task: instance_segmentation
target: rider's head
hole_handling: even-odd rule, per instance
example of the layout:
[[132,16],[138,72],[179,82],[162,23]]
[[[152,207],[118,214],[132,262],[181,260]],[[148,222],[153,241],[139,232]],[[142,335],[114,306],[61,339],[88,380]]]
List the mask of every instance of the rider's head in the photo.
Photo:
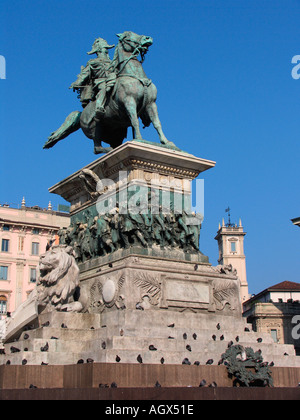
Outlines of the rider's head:
[[108,45],[106,40],[102,39],[103,38],[98,38],[94,41],[91,52],[86,53],[90,55],[99,52],[99,53],[103,52],[107,52],[107,50],[115,47],[115,45]]

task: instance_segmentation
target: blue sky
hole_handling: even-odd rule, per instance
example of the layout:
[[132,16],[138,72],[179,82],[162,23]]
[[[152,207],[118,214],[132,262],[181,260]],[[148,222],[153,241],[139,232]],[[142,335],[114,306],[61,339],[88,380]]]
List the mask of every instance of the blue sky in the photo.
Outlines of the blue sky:
[[[64,200],[48,192],[49,187],[94,160],[92,142],[79,131],[48,150],[41,149],[50,133],[57,128],[71,111],[80,110],[80,104],[75,94],[68,88],[89,58],[87,54],[95,38],[101,36],[111,43],[118,42],[115,34],[128,30],[154,37],[154,42],[146,57],[144,68],[148,77],[153,80],[158,89],[158,108],[165,135],[179,147],[202,158],[216,161],[216,167],[203,174],[205,181],[205,217],[201,234],[201,249],[216,266],[218,255],[217,243],[214,239],[225,209],[230,205],[232,220],[238,223],[240,216],[246,233],[245,249],[249,290],[254,293],[284,280],[299,282],[299,248],[300,230],[291,223],[290,219],[300,216],[299,175],[300,129],[300,80],[291,78],[292,56],[300,54],[299,36],[300,2],[295,0],[231,0],[227,1],[201,0],[138,0],[82,1],[2,0],[0,22],[0,54],[6,58],[6,80],[0,80],[1,174],[0,201],[18,205],[25,195],[27,205],[47,206],[50,199],[55,209]],[[142,132],[145,140],[158,141],[156,133],[151,126]]]

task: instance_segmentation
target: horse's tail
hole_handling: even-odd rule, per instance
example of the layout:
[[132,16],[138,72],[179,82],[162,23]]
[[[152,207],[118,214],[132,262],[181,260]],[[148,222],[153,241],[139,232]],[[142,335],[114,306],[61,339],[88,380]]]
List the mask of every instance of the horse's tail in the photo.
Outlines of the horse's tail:
[[48,141],[44,144],[43,148],[48,149],[52,147],[59,141],[65,138],[72,133],[76,131],[80,128],[80,120],[81,112],[77,111],[75,111],[68,115],[68,116],[60,128],[53,132],[51,134],[48,138]]

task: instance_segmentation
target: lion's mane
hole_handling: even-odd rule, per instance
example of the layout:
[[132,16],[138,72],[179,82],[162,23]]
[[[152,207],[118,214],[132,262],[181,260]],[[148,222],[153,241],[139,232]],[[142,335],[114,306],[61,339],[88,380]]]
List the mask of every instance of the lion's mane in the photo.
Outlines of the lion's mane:
[[64,305],[68,304],[74,301],[73,297],[75,290],[79,284],[79,270],[74,257],[74,253],[72,247],[63,245],[58,245],[51,248],[43,255],[40,257],[38,282],[37,287],[39,304],[54,308],[58,310]]

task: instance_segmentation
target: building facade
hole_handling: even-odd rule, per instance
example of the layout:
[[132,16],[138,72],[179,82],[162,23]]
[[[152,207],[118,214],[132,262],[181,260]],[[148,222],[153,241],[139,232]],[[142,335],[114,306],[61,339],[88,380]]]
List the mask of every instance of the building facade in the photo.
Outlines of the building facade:
[[222,225],[223,226],[219,225],[219,229],[215,238],[218,241],[219,255],[218,263],[222,265],[227,265],[231,264],[233,268],[237,270],[237,274],[240,280],[241,302],[245,302],[249,297],[248,287],[246,271],[246,258],[244,252],[244,237],[246,234],[243,229],[241,219],[239,222],[239,226],[229,223],[225,225],[224,218],[222,221]]
[[293,344],[297,355],[300,355],[300,283],[285,281],[268,288],[256,295],[252,297],[243,304],[243,316],[246,317],[248,322],[252,324],[254,331],[263,332],[268,332],[272,337],[275,342],[282,344]]
[[24,198],[20,209],[4,205],[0,205],[0,317],[4,317],[7,312],[13,312],[27,297],[34,287],[37,279],[37,268],[40,256],[46,251],[47,244],[54,242],[58,243],[58,229],[69,226],[69,214],[60,212],[53,211],[50,202],[47,209],[43,209],[37,206],[31,207],[26,207]]

